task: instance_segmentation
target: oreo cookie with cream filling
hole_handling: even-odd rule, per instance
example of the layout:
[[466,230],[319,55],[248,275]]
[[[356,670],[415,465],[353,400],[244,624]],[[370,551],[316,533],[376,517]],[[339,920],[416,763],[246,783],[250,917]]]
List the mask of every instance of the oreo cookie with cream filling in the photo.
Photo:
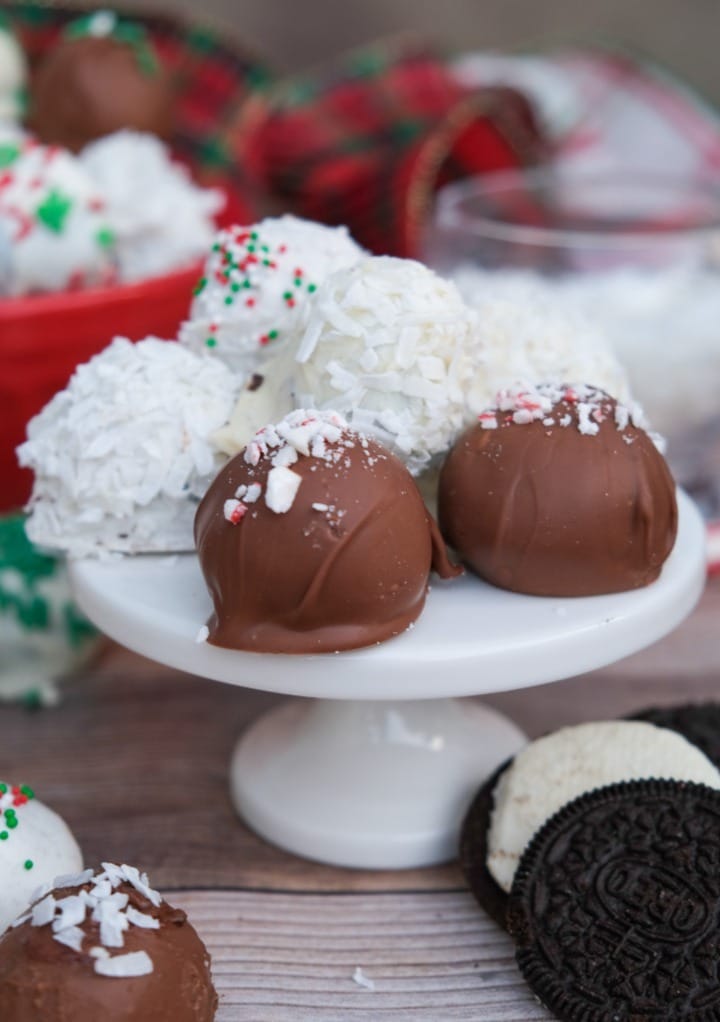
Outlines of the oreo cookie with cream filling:
[[575,799],[548,820],[523,855],[513,883],[508,910],[508,928],[516,942],[518,966],[535,995],[562,1022],[712,1022],[720,1017],[720,977],[716,968],[720,938],[720,792],[707,786],[668,780],[645,780],[607,786]]
[[627,719],[647,722],[677,732],[703,752],[716,766],[720,767],[720,703],[708,702],[704,703],[648,708],[632,715]]

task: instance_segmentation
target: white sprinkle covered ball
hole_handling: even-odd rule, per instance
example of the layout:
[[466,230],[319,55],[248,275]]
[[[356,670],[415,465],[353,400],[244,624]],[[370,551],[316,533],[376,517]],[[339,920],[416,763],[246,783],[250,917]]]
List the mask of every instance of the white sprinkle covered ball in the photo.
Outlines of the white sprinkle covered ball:
[[192,264],[204,256],[215,234],[215,218],[225,203],[221,191],[195,186],[186,168],[172,161],[169,149],[154,135],[127,130],[112,134],[90,144],[80,153],[80,161],[106,198],[108,220],[115,237],[115,245],[121,278],[130,282],[167,273]]
[[189,318],[181,327],[180,342],[196,350],[210,350],[238,371],[250,373],[271,353],[296,337],[315,293],[331,272],[355,264],[364,254],[344,227],[330,227],[288,215],[278,218],[270,218],[250,226],[236,226],[220,232],[216,238],[197,287]]
[[428,468],[434,457],[446,452],[465,422],[466,394],[476,370],[471,356],[476,315],[465,305],[456,287],[416,261],[387,257],[371,257],[332,275],[320,289],[295,356],[293,387],[294,400],[297,406],[337,409],[356,430],[375,436],[401,458],[415,476]]
[[9,267],[5,289],[10,296],[43,292],[75,290],[114,282],[117,276],[115,238],[108,219],[105,198],[80,161],[69,153],[55,147],[43,146],[29,139],[1,142],[2,165],[0,176],[0,235],[10,242]]
[[476,336],[477,352],[486,370],[476,375],[468,396],[469,420],[492,404],[498,391],[514,386],[520,380],[534,385],[551,379],[581,381],[602,389],[622,403],[631,400],[627,377],[604,333],[579,311],[573,310],[553,299],[544,288],[523,277],[468,270],[456,277],[457,284],[466,301],[478,312]]
[[68,827],[58,815],[37,799],[30,787],[3,782],[0,785],[0,935],[28,905],[36,888],[63,873],[74,873],[82,868],[82,856],[78,845]]
[[210,445],[210,435],[226,420],[237,393],[237,380],[222,363],[187,350],[174,342],[150,338],[135,344],[117,337],[107,349],[77,369],[65,390],[56,395],[28,427],[28,440],[17,449],[20,463],[36,473],[26,532],[34,543],[63,550],[75,557],[108,552],[180,551],[193,549],[192,526],[196,504],[225,459]]

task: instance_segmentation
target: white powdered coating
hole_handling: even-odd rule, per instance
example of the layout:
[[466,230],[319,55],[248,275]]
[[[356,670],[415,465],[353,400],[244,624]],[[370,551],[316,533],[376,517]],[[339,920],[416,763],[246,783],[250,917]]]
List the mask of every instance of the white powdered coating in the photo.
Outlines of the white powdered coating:
[[249,226],[238,226],[219,232],[205,265],[200,288],[193,301],[189,320],[181,326],[180,341],[195,350],[209,349],[236,370],[250,373],[264,361],[268,354],[295,339],[302,326],[317,289],[332,271],[355,264],[364,254],[344,227],[330,227],[287,215],[279,218],[270,218]]
[[[654,426],[671,437],[717,417],[720,382],[720,361],[718,357],[717,324],[720,320],[720,291],[717,268],[720,261],[709,245],[702,261],[690,245],[685,263],[679,253],[676,265],[605,267],[592,262],[592,253],[588,253],[586,266],[581,252],[574,253],[576,262],[567,272],[547,277],[528,270],[487,270],[466,266],[459,267],[452,276],[468,301],[497,299],[519,306],[527,300],[539,302],[567,316],[590,320],[601,331],[628,375],[632,392],[645,407]],[[552,375],[587,380],[612,392],[612,381],[597,374],[564,372]],[[647,250],[639,258],[647,259]]]
[[113,235],[110,231],[104,195],[80,161],[69,152],[26,139],[10,145],[0,180],[0,233],[10,239],[9,275],[4,285],[6,293],[13,295],[84,288],[113,282],[117,275]]
[[0,12],[0,121],[15,122],[20,120],[24,111],[24,95],[27,77],[27,64],[23,50],[18,41],[10,30],[2,25],[2,15]]
[[[1,829],[9,836],[0,842],[0,935],[36,897],[42,897],[48,893],[50,883],[59,872],[78,872],[82,867],[82,855],[76,841],[64,821],[54,812],[35,798],[22,805],[13,807],[12,786],[8,786],[8,793],[0,798],[0,811],[3,817]],[[12,807],[17,819],[17,826],[9,828],[5,814]],[[29,869],[25,863],[33,863]],[[41,912],[48,911],[47,905]]]
[[675,732],[643,722],[610,721],[568,727],[533,742],[518,754],[499,780],[494,792],[494,803],[488,836],[488,869],[503,890],[509,892],[520,857],[534,835],[550,817],[575,798],[597,788],[624,781],[653,778],[689,781],[720,789],[720,772],[700,750]]
[[124,130],[94,141],[80,153],[79,160],[105,197],[107,219],[115,237],[115,247],[121,278],[129,282],[163,274],[191,265],[205,254],[215,233],[215,217],[225,205],[222,192],[197,186],[185,167],[173,161],[168,147],[153,135]]
[[477,316],[464,304],[456,288],[416,261],[374,256],[333,274],[319,290],[303,336],[295,352],[293,387],[296,405],[338,409],[359,432],[374,436],[400,457],[415,476],[427,468],[433,458],[447,451],[466,420],[466,394],[478,367],[473,362]]
[[[29,921],[35,927],[51,925],[54,939],[80,953],[86,934],[82,927],[87,920],[99,924],[100,944],[89,949],[88,954],[94,961],[94,971],[99,975],[125,978],[146,975],[153,971],[152,961],[145,951],[111,956],[108,949],[123,948],[124,934],[132,926],[144,929],[160,929],[160,923],[152,914],[129,905],[129,894],[116,890],[123,882],[130,885],[157,907],[163,902],[159,893],[150,887],[147,876],[131,866],[103,863],[101,872],[97,874],[90,870],[75,878],[90,886],[89,890],[81,889],[79,893],[58,899],[49,893],[33,906],[30,913],[17,922]],[[70,877],[59,877],[60,885],[65,888]],[[58,891],[57,883],[52,889]]]
[[478,312],[477,350],[486,370],[477,376],[469,393],[469,409],[473,415],[492,404],[495,392],[522,380],[537,383],[549,379],[578,380],[601,388],[620,401],[630,401],[630,391],[625,373],[613,351],[608,337],[589,317],[578,310],[561,305],[528,275],[509,280],[503,275],[462,267],[452,276],[463,297]]
[[27,530],[31,540],[43,546],[62,549],[74,557],[105,554],[109,552],[178,551],[194,549],[192,527],[196,504],[225,459],[210,445],[209,435],[228,419],[239,383],[221,362],[192,353],[176,343],[149,338],[136,344],[117,337],[106,350],[78,368],[67,386],[28,425],[28,439],[18,450],[19,463],[36,471]]

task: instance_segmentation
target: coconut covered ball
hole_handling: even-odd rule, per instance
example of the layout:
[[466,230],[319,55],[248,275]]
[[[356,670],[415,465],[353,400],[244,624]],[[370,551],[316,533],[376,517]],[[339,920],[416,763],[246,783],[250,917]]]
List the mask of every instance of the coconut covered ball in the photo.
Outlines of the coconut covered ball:
[[250,226],[236,226],[220,232],[215,239],[196,290],[188,321],[180,329],[180,342],[197,351],[207,350],[221,358],[235,370],[250,374],[270,355],[297,336],[306,316],[309,305],[318,288],[333,271],[355,264],[364,254],[344,227],[329,227],[288,215],[278,218],[270,218]]
[[66,387],[28,425],[28,440],[17,450],[20,463],[36,472],[26,531],[33,542],[80,557],[108,552],[179,551],[193,549],[192,525],[196,504],[225,459],[210,445],[209,437],[227,418],[237,393],[237,381],[221,362],[186,350],[174,342],[150,338],[136,344],[119,337],[106,349],[77,370]]
[[0,256],[7,264],[5,294],[20,295],[41,292],[75,290],[114,282],[117,276],[115,238],[108,219],[104,195],[79,161],[69,153],[54,147],[41,146],[29,139],[7,137],[5,141],[0,140],[0,240],[0,251],[9,246],[9,256]]
[[27,75],[27,67],[24,53],[7,19],[0,10],[0,121],[15,122],[20,120],[24,112],[25,106]]
[[[0,784],[0,935],[25,908],[38,885],[51,881],[58,874],[79,871],[83,865],[81,852],[70,830],[59,816],[36,798],[33,791],[26,785],[14,785],[3,780]],[[0,1018],[7,1022],[5,1014],[0,1009]]]
[[174,117],[174,96],[170,77],[159,58],[148,32],[140,23],[121,19],[112,11],[98,11],[73,21],[39,64],[33,78],[30,103],[30,127],[43,142],[62,146],[77,153],[91,141],[127,128],[168,138],[172,132]]
[[156,136],[130,131],[121,131],[92,143],[81,152],[80,161],[105,197],[107,219],[115,238],[115,250],[121,276],[124,281],[133,281],[166,273],[199,260],[205,254],[215,234],[215,217],[224,205],[224,196],[217,190],[201,188],[194,184],[187,169],[172,161],[168,148]]
[[103,863],[102,868],[59,877],[36,892],[31,906],[0,939],[0,1018],[5,1022],[157,1022],[212,1022],[219,1002],[212,983],[209,953],[184,912],[171,906],[150,885],[148,877],[132,866]]
[[583,314],[553,300],[544,288],[525,276],[497,274],[468,270],[457,274],[456,282],[465,299],[478,313],[476,337],[478,354],[486,368],[486,372],[476,375],[468,394],[469,417],[475,416],[491,405],[498,391],[511,387],[519,380],[535,384],[552,379],[591,381],[624,403],[631,400],[627,375],[618,360],[606,335]]
[[416,261],[375,256],[331,275],[319,291],[295,355],[292,386],[295,405],[337,409],[358,430],[376,437],[402,460],[414,476],[428,468],[434,458],[446,452],[465,422],[466,393],[478,369],[471,356],[476,315],[465,305],[454,285],[444,280]]

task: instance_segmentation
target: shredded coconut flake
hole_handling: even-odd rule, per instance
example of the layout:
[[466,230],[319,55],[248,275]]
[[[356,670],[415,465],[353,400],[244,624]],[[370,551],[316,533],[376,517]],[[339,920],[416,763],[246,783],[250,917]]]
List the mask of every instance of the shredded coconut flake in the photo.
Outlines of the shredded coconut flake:
[[359,986],[370,991],[375,991],[375,981],[365,975],[361,967],[356,967],[352,977],[353,981]]
[[153,973],[153,962],[145,950],[106,958],[102,957],[96,957],[94,965],[94,971],[101,976],[113,978],[135,978]]
[[477,315],[464,304],[456,288],[418,262],[377,256],[331,275],[319,290],[302,338],[295,352],[292,387],[297,405],[337,409],[358,432],[373,435],[392,449],[415,475],[426,469],[433,457],[447,450],[464,424],[466,393],[478,369],[473,336]]
[[101,872],[96,875],[91,869],[75,876],[61,876],[53,883],[53,890],[77,886],[82,888],[78,893],[59,899],[48,893],[32,906],[31,912],[23,918],[35,927],[51,925],[54,940],[80,953],[85,935],[82,927],[88,918],[99,924],[100,945],[92,948],[89,954],[96,959],[95,971],[102,975],[127,977],[143,975],[153,971],[152,961],[145,952],[110,957],[109,949],[123,948],[124,934],[132,926],[147,929],[159,929],[159,921],[150,913],[129,905],[128,893],[116,889],[123,883],[129,884],[156,907],[163,903],[160,894],[150,887],[147,876],[131,866],[103,863]]
[[239,383],[218,361],[196,355],[173,342],[150,338],[135,344],[118,337],[106,350],[78,368],[67,386],[28,425],[28,440],[18,450],[19,461],[36,472],[28,531],[34,542],[68,551],[74,557],[111,552],[167,551],[193,549],[192,527],[196,504],[225,459],[211,446],[210,435],[228,419]]

